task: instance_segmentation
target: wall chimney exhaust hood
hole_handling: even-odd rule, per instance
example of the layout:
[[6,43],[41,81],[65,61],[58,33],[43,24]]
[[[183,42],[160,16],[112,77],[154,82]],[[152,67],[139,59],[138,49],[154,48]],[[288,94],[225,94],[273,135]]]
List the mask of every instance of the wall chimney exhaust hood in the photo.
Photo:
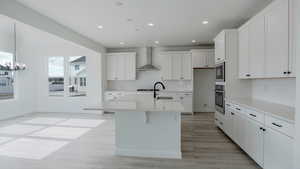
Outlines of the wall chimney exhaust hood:
[[146,59],[147,61],[145,65],[138,68],[137,67],[137,71],[154,71],[154,70],[158,71],[159,69],[152,64],[152,62],[153,48],[151,47],[146,47],[142,50],[144,50],[146,55]]

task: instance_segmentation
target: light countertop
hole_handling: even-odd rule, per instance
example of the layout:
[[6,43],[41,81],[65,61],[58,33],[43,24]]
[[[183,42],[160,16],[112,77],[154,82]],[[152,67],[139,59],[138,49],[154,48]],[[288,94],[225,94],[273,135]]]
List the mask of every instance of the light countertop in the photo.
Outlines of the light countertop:
[[[191,93],[194,91],[190,90],[162,90],[158,91],[158,93]],[[138,93],[153,93],[153,91],[144,91],[128,90],[107,90],[104,92],[123,92]]]
[[154,100],[153,95],[145,94],[131,94],[133,95],[129,95],[123,96],[113,100],[104,101],[103,106],[100,107],[98,106],[88,108],[90,109],[107,111],[120,112],[125,112],[129,111],[136,112],[190,112],[188,108],[183,102],[176,100]]
[[295,108],[293,107],[288,106],[274,103],[269,102],[255,99],[249,98],[231,98],[226,100],[234,104],[240,105],[246,107],[265,113],[267,115],[272,116],[276,118],[290,122],[290,123],[294,123],[295,119]]

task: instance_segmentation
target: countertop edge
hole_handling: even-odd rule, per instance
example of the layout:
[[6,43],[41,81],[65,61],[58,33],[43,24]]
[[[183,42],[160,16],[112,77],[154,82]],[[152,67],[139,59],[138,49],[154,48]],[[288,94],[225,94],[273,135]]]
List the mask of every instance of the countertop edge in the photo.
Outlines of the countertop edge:
[[[234,104],[238,104],[238,105],[246,107],[250,109],[256,110],[256,111],[264,113],[265,115],[273,117],[287,122],[293,124],[295,123],[295,120],[294,119],[290,119],[276,114],[271,112],[266,111],[250,105],[248,105],[244,103],[239,102],[238,99],[227,98],[226,100],[225,98],[225,100]],[[252,100],[260,101],[265,102],[267,101],[265,101],[253,99]],[[281,106],[283,106],[292,108],[294,108],[289,106],[283,105]],[[289,113],[293,113],[295,116],[295,112],[286,112]],[[279,105],[281,104],[274,103],[274,105]],[[273,104],[269,102],[267,102],[270,104]]]

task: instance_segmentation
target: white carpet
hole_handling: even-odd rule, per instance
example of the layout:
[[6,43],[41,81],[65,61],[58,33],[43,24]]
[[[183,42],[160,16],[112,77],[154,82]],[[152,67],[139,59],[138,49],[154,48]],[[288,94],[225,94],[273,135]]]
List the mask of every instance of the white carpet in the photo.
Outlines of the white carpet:
[[67,120],[57,124],[57,125],[64,126],[80,127],[96,127],[102,123],[106,121],[104,120],[99,120],[83,119],[71,119]]
[[0,134],[18,135],[23,135],[28,134],[30,133],[41,129],[45,127],[44,126],[40,126],[28,125],[14,124],[16,125],[11,125],[3,127],[0,128]]
[[42,159],[46,157],[52,153],[58,150],[64,146],[69,143],[66,141],[56,141],[50,140],[34,139],[30,139],[23,138],[4,144],[0,146],[0,155],[4,156],[21,158],[30,159],[34,159],[38,160]]
[[35,124],[49,125],[53,125],[63,121],[67,119],[59,118],[49,118],[39,117],[37,118],[36,118],[22,122],[22,123]]
[[50,127],[45,129],[34,133],[29,136],[40,137],[47,138],[64,139],[76,139],[78,138],[90,130],[89,128],[80,128],[62,127]]

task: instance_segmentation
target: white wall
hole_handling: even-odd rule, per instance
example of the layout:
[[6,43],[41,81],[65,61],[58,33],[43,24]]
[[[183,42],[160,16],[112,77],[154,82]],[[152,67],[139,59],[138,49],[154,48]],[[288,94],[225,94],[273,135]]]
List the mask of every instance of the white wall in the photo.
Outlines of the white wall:
[[294,17],[295,25],[294,29],[296,45],[295,44],[296,52],[296,62],[297,79],[296,77],[297,82],[296,103],[296,120],[295,127],[296,131],[295,146],[295,169],[300,169],[300,125],[300,81],[300,37],[300,1],[298,0],[294,0],[294,3],[296,4],[293,5],[294,9]]
[[[39,112],[87,112],[82,109],[89,106],[100,105],[102,102],[101,95],[102,97],[101,68],[101,57],[100,53],[94,51],[65,40],[53,35],[24,24],[18,24],[18,28],[22,43],[24,44],[22,54],[25,58],[31,56],[33,59],[33,67],[28,66],[28,69],[35,68],[35,72],[33,75],[35,80],[33,80],[36,85],[34,89],[35,93],[35,103],[36,103],[34,111]],[[48,89],[48,56],[86,56],[87,60],[87,97],[61,97],[49,96]]]
[[[161,81],[160,71],[150,71],[146,72],[138,72],[137,75],[137,80],[135,81],[108,81],[107,85],[107,89],[110,90],[135,90],[139,88],[153,88],[154,83],[157,81]],[[159,57],[159,53],[163,51],[189,51],[192,49],[207,48],[211,48],[211,46],[201,46],[203,47],[195,46],[192,46],[188,47],[160,47],[154,48],[153,55],[153,63],[156,67],[160,68],[161,66],[161,58]],[[117,49],[107,49],[107,52],[137,52],[137,67],[143,66],[146,62],[146,58],[145,54],[142,49],[143,48],[131,48],[125,49],[119,48]],[[165,83],[167,90],[192,90],[192,82],[190,81],[167,81],[163,83]]]
[[[15,98],[7,100],[0,100],[0,119],[4,119],[22,115],[24,114],[33,112],[34,102],[35,71],[35,58],[30,55],[27,56],[19,54],[24,52],[24,43],[20,42],[22,43],[18,43],[18,62],[25,63],[29,67],[26,71],[17,72],[14,85],[15,85]],[[13,53],[14,49],[14,45],[13,44],[14,40],[13,31],[13,26],[14,20],[11,19],[5,16],[0,15],[0,37],[1,35],[0,42],[0,50],[8,52]],[[18,39],[19,41],[19,36]]]
[[215,110],[215,70],[213,69],[203,69],[197,70],[198,69],[194,70],[194,97],[193,101],[194,103],[194,111],[197,112],[214,112]]
[[252,80],[252,97],[256,99],[263,100],[276,103],[290,106],[294,107],[295,105],[296,96],[295,92],[296,88],[296,79],[294,78],[290,78],[288,79],[266,79]]

